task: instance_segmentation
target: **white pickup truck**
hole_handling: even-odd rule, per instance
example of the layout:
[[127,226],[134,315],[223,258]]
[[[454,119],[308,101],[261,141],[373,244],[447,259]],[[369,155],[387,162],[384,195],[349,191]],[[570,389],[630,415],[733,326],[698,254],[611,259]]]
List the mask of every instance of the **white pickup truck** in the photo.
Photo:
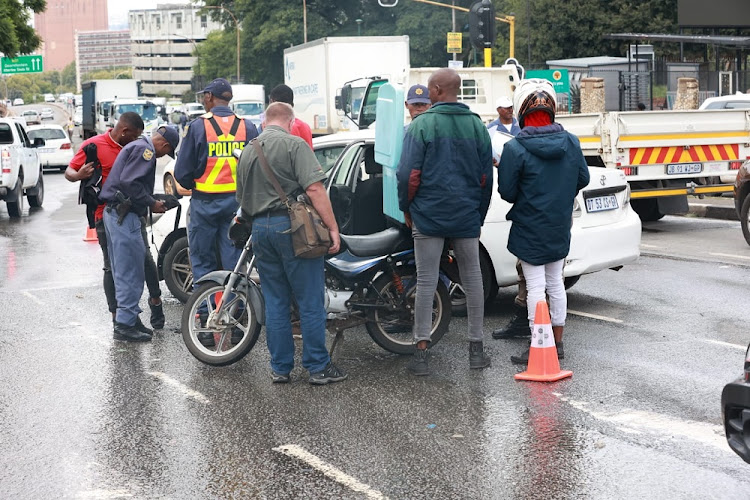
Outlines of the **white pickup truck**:
[[22,200],[25,193],[27,197],[29,206],[36,208],[42,206],[44,194],[43,174],[36,149],[45,145],[44,139],[37,138],[32,143],[26,133],[25,126],[19,118],[0,118],[0,199],[6,200],[7,210],[10,217],[20,217],[22,209]]

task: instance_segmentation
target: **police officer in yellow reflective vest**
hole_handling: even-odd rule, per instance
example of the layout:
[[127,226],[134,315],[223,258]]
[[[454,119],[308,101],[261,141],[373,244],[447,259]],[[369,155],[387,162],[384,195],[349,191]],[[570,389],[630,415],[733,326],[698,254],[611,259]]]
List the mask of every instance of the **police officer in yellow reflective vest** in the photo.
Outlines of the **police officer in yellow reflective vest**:
[[[190,123],[180,149],[174,171],[176,180],[184,187],[192,190],[188,228],[188,240],[194,283],[208,273],[218,269],[233,269],[242,250],[234,247],[228,237],[228,228],[238,208],[238,204],[235,198],[237,159],[231,155],[234,148],[244,148],[247,143],[259,134],[251,121],[237,117],[227,105],[232,98],[232,88],[226,79],[219,78],[212,81],[203,91],[203,105],[208,112]],[[216,263],[217,247],[222,261]]]

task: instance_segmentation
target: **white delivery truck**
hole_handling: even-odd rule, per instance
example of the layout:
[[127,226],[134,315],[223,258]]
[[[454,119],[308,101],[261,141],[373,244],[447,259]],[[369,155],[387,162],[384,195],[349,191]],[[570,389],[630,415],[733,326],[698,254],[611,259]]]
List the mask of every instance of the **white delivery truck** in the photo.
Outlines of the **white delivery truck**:
[[136,98],[139,94],[138,81],[131,79],[113,79],[111,80],[93,80],[82,83],[82,128],[84,140],[105,131],[110,121],[110,105],[117,98]]
[[721,181],[734,178],[745,159],[750,158],[750,111],[741,109],[729,110],[691,110],[614,112],[568,115],[558,115],[556,119],[565,129],[578,136],[583,151],[589,165],[618,169],[624,173],[631,189],[632,205],[643,221],[659,220],[663,215],[688,212],[687,195],[732,192],[732,185]]
[[[341,89],[346,83],[350,83],[352,90],[352,100],[363,112],[368,110],[365,90],[370,83],[370,77],[377,77],[401,84],[406,81],[410,64],[408,36],[363,36],[359,37],[328,37],[285,49],[284,54],[285,83],[294,91],[295,115],[310,125],[314,136],[360,127],[340,117],[336,108],[337,89]],[[352,81],[363,77],[368,77],[361,86]],[[375,100],[371,100],[372,120],[374,120]],[[362,123],[369,120],[355,113]]]
[[110,105],[110,111],[108,123],[108,127],[114,127],[122,114],[126,112],[135,112],[141,117],[144,123],[144,134],[149,135],[157,128],[162,121],[158,112],[159,108],[153,101],[141,98],[131,98],[119,99],[119,98],[112,101]]
[[261,116],[265,108],[265,90],[263,85],[257,84],[236,84],[232,86],[233,98],[230,102],[230,106],[236,115],[240,117],[249,119],[258,127],[261,123]]

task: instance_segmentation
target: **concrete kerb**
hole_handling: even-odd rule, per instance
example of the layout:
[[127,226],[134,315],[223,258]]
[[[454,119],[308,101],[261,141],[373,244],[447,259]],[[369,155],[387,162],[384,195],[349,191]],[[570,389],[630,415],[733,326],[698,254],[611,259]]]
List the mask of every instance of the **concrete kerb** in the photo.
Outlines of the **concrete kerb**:
[[735,209],[734,205],[716,204],[707,203],[700,201],[691,201],[689,204],[689,215],[696,217],[737,221],[739,220]]

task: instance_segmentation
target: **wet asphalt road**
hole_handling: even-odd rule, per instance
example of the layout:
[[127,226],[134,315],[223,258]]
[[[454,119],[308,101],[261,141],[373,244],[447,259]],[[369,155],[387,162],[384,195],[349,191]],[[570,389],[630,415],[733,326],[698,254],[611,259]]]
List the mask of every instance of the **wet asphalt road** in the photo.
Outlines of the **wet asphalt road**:
[[494,360],[491,369],[469,371],[464,318],[454,318],[449,332],[433,351],[432,376],[415,380],[404,372],[407,359],[386,353],[372,342],[363,329],[349,331],[335,361],[350,373],[349,381],[327,387],[311,387],[301,367],[294,370],[292,385],[271,385],[264,336],[245,360],[226,368],[209,368],[191,357],[176,332],[182,305],[166,297],[167,327],[147,346],[114,343],[101,285],[99,245],[82,241],[85,232],[84,209],[75,205],[77,188],[57,173],[47,174],[45,207],[11,221],[0,202],[0,348],[0,450],[0,496],[7,498],[352,498],[674,498],[750,498],[750,468],[729,450],[723,437],[719,401],[722,385],[739,375],[746,344],[750,253],[736,222],[670,217],[644,227],[642,259],[618,272],[606,271],[584,277],[570,292],[563,367],[574,371],[572,379],[549,385],[515,382],[508,355],[524,348],[524,340],[493,341],[488,333],[508,320],[514,290],[504,289],[486,315],[486,345]]

